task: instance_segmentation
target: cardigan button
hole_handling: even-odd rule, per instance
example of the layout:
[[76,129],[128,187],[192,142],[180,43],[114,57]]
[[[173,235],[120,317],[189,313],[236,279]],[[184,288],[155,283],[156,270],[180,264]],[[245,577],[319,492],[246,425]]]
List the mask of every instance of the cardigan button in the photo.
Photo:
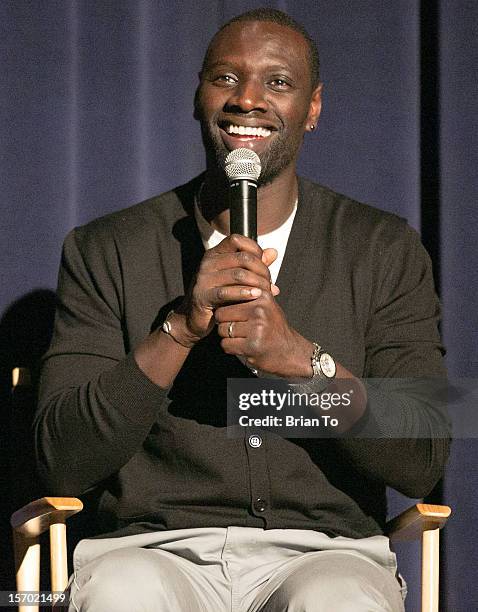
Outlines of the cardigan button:
[[267,507],[267,503],[265,499],[261,498],[257,498],[253,503],[253,507],[254,511],[258,513],[262,513],[266,511]]
[[261,446],[262,444],[262,437],[256,434],[254,434],[249,436],[248,441],[249,445],[253,448],[257,448]]

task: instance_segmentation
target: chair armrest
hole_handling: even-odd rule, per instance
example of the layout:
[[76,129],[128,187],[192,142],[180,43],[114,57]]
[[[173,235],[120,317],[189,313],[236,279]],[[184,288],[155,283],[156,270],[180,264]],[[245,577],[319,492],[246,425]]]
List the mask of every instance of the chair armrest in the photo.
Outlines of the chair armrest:
[[11,525],[14,530],[30,537],[36,537],[48,529],[52,525],[58,523],[62,523],[70,516],[77,513],[83,509],[83,504],[78,498],[50,497],[45,497],[34,501],[24,506],[11,515]]
[[[80,511],[83,507],[82,501],[75,498],[45,497],[27,504],[13,514],[10,521],[13,529],[17,591],[38,591],[40,584],[40,535],[48,529],[50,533],[51,587],[52,591],[62,591],[66,588],[68,579],[66,531],[65,521],[70,516]],[[20,612],[33,612],[35,608],[19,607]]]
[[440,529],[444,526],[448,518],[451,514],[451,508],[447,506],[426,504],[416,504],[403,512],[386,523],[385,532],[392,541],[395,542],[415,540],[421,538],[424,532],[429,530]]
[[[51,587],[52,591],[62,591],[66,588],[68,580],[66,530],[65,520],[72,515],[82,510],[83,504],[79,499],[63,497],[44,497],[26,505],[12,514],[10,521],[13,531],[13,541],[15,557],[16,582],[18,591],[38,591],[40,587],[40,535],[49,529],[50,535]],[[25,393],[34,395],[30,368],[18,367],[12,369],[12,398],[16,398],[18,390],[19,408],[25,408],[24,401],[19,401],[25,398]],[[20,605],[19,612],[35,612],[39,606],[26,606]],[[29,495],[29,489],[25,489],[25,494]],[[20,416],[25,410],[20,410]]]
[[13,390],[19,387],[31,387],[31,373],[29,368],[21,367],[16,367],[12,369],[12,388]]

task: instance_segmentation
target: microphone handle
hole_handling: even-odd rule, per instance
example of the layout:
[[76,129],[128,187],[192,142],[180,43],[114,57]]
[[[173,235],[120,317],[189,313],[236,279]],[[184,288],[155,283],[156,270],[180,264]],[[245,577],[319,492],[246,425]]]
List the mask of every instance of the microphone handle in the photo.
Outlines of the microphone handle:
[[230,233],[236,233],[250,238],[257,241],[257,183],[249,179],[231,180],[229,192],[230,218]]
[[[257,183],[249,179],[238,179],[230,182],[229,196],[230,216],[230,234],[234,233],[243,235],[257,241]],[[238,360],[254,374],[257,375],[257,371],[247,365],[246,359],[242,356],[237,355]]]

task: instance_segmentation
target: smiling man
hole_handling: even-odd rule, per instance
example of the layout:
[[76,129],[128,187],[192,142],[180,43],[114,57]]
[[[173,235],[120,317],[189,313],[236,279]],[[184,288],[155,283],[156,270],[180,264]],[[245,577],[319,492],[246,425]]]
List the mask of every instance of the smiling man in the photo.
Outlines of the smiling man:
[[[248,28],[244,27],[244,21],[239,20],[230,24],[213,39],[206,55],[201,73],[201,83],[198,93],[199,116],[202,120],[203,136],[210,166],[222,167],[225,157],[230,150],[240,147],[250,148],[260,155],[262,168],[261,184],[268,184],[288,170],[282,180],[291,180],[295,175],[295,166],[305,131],[313,131],[320,113],[322,87],[318,80],[318,59],[312,41],[308,42],[300,32],[289,29],[283,39],[283,26],[272,22],[250,22]],[[214,150],[215,159],[210,159]]]
[[[316,128],[322,102],[317,48],[302,27],[280,11],[265,9],[246,13],[225,24],[208,45],[195,98],[195,117],[200,121],[206,154],[207,172],[182,187],[74,230],[65,241],[58,291],[59,300],[54,337],[44,362],[36,424],[38,462],[51,494],[77,494],[92,490],[98,496],[101,537],[84,540],[75,549],[75,573],[71,583],[71,610],[255,612],[403,611],[404,590],[384,532],[386,484],[414,498],[428,494],[442,474],[448,452],[447,423],[416,395],[404,403],[393,397],[388,403],[368,397],[359,377],[443,376],[442,349],[437,330],[438,307],[428,258],[415,234],[402,219],[357,203],[296,175],[296,164],[303,137]],[[253,378],[252,368],[265,376],[300,379],[309,391],[332,390],[339,377],[356,390],[346,412],[347,427],[360,431],[372,426],[380,435],[372,439],[287,439],[271,434],[229,438],[226,426],[226,378]],[[223,167],[226,154],[241,146],[257,152],[263,165],[258,192],[258,242],[229,233],[228,186]],[[431,437],[418,438],[424,427]]]

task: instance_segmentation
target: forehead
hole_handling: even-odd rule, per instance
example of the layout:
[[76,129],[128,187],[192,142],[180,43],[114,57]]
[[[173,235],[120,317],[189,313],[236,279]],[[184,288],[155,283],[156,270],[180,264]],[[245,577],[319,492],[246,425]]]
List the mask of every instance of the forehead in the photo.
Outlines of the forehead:
[[209,68],[216,64],[233,62],[252,63],[257,64],[258,60],[262,63],[278,63],[301,72],[308,76],[310,71],[308,48],[306,41],[300,33],[288,27],[273,22],[261,21],[244,21],[232,23],[214,37],[208,49],[204,67]]

